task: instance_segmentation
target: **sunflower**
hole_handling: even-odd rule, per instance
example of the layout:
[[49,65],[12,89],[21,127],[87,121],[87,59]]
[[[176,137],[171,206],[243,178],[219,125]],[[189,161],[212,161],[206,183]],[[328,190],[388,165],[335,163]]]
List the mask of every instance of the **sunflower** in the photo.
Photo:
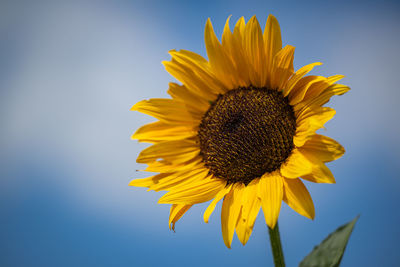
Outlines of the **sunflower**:
[[153,144],[141,152],[136,161],[148,165],[145,171],[159,173],[147,178],[133,180],[129,185],[143,187],[158,191],[169,191],[159,199],[159,203],[171,204],[169,227],[174,229],[176,222],[194,205],[212,200],[203,214],[206,224],[219,201],[223,200],[221,213],[222,235],[226,246],[230,248],[235,230],[239,240],[244,245],[249,239],[257,216],[261,207],[267,225],[273,230],[277,222],[282,200],[298,213],[313,220],[315,214],[313,202],[301,179],[317,183],[335,183],[334,177],[325,164],[342,156],[345,148],[331,138],[315,133],[335,115],[335,110],[324,106],[333,95],[340,95],[348,91],[349,87],[336,83],[343,75],[327,76],[305,76],[320,62],[309,64],[294,72],[293,61],[295,47],[288,45],[282,48],[280,27],[275,17],[270,14],[263,33],[255,15],[246,24],[243,17],[238,20],[232,33],[227,19],[224,29],[221,43],[216,36],[209,18],[206,23],[205,38],[208,61],[200,55],[186,50],[170,51],[172,59],[163,63],[167,71],[182,84],[170,82],[168,92],[172,99],[157,98],[138,102],[132,109],[155,117],[158,121],[142,126],[134,133],[132,138]]

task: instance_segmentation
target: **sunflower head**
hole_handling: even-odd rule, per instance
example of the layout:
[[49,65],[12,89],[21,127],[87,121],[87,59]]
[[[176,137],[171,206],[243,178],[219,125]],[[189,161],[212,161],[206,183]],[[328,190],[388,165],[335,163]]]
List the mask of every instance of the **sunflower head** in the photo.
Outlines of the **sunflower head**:
[[306,65],[295,72],[293,67],[294,47],[289,45],[282,48],[281,34],[277,20],[270,14],[263,33],[255,16],[246,23],[241,17],[231,32],[228,17],[220,43],[209,19],[206,24],[205,38],[208,60],[190,51],[170,51],[173,60],[163,63],[167,71],[182,84],[170,83],[169,88],[170,99],[152,99],[139,102],[131,108],[154,117],[159,120],[143,126],[136,131],[132,138],[153,144],[140,153],[137,162],[148,164],[146,171],[160,173],[147,178],[133,180],[130,185],[145,187],[157,191],[163,190],[168,191],[158,202],[172,204],[169,221],[170,228],[174,229],[175,224],[192,205],[212,200],[204,214],[204,219],[207,223],[217,203],[223,199],[221,216],[223,240],[229,248],[235,231],[242,244],[246,244],[251,234],[258,211],[262,208],[267,226],[274,228],[278,218],[282,200],[300,214],[309,218],[314,219],[314,208],[312,200],[301,179],[318,183],[335,183],[334,176],[324,164],[343,156],[344,148],[331,138],[315,133],[335,115],[335,110],[324,106],[333,95],[340,95],[348,91],[349,87],[335,83],[344,76],[339,75],[328,77],[307,75],[319,62]]
[[296,122],[292,107],[279,91],[266,88],[256,88],[249,86],[228,91],[225,95],[220,95],[205,114],[200,124],[198,134],[200,145],[200,153],[206,166],[214,176],[225,180],[229,183],[241,183],[248,185],[252,180],[260,177],[264,174],[274,171],[282,165],[290,154],[293,148],[293,139],[296,129]]

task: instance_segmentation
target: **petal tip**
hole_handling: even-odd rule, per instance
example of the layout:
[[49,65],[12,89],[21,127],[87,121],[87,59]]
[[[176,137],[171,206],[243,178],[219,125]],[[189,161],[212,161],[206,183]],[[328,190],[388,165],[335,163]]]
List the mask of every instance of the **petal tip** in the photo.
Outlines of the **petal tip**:
[[133,111],[138,111],[138,110],[140,107],[141,106],[145,103],[147,102],[147,100],[143,100],[136,103],[136,104],[132,106],[130,110]]
[[284,49],[288,49],[290,52],[294,53],[294,52],[296,48],[295,46],[291,45],[286,45]]
[[[170,61],[162,61],[161,64],[165,67],[167,67],[170,63]],[[169,53],[171,53],[170,51]]]
[[268,20],[272,22],[278,23],[278,21],[276,17],[272,14],[269,14],[267,20],[268,22]]
[[207,29],[211,27],[212,29],[212,23],[210,18],[207,18],[206,25],[206,32],[207,30]]
[[275,19],[277,18],[272,14],[270,14],[269,13],[268,18]]
[[157,203],[160,204],[173,204],[171,203],[170,203],[164,199],[163,198],[162,196],[158,201]]
[[258,21],[256,17],[256,15],[253,15],[248,22],[249,23],[256,23],[257,22],[258,24]]
[[129,182],[131,183],[127,184],[130,186],[137,186],[137,179],[135,179]]

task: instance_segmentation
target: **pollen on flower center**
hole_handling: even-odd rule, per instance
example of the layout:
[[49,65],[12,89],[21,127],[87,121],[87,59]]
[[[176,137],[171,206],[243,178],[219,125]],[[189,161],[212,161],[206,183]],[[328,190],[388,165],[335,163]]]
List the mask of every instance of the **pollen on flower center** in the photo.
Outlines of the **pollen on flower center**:
[[293,148],[293,137],[296,131],[296,122],[293,110],[287,99],[279,91],[264,88],[247,87],[249,88],[240,88],[229,91],[225,95],[220,95],[205,114],[199,128],[198,135],[200,142],[201,155],[206,166],[215,177],[226,180],[229,184],[240,182],[247,185],[254,179],[260,177],[266,173],[272,172],[279,168],[289,156]]

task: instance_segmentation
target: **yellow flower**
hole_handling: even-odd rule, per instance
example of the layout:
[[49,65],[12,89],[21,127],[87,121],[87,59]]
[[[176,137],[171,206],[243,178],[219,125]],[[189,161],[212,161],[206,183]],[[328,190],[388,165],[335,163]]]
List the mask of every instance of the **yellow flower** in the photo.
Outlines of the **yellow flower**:
[[168,191],[158,202],[172,204],[168,225],[174,229],[175,224],[192,205],[212,200],[204,214],[204,221],[208,222],[210,216],[219,201],[223,200],[221,217],[223,238],[226,246],[230,247],[235,230],[240,241],[244,246],[250,237],[257,215],[262,207],[267,226],[274,228],[278,218],[282,200],[298,213],[309,218],[314,219],[314,206],[310,195],[301,179],[319,183],[335,183],[334,177],[325,164],[342,156],[345,149],[334,140],[315,133],[336,114],[334,109],[322,106],[334,95],[340,95],[348,91],[349,87],[336,83],[343,75],[327,77],[317,76],[306,76],[319,62],[306,65],[295,72],[293,67],[294,47],[289,45],[282,48],[280,28],[276,18],[270,14],[263,33],[255,16],[247,24],[241,17],[231,33],[228,17],[222,36],[222,44],[217,38],[209,19],[206,24],[205,38],[208,60],[195,53],[186,50],[170,51],[173,60],[163,63],[167,71],[183,84],[170,83],[168,92],[173,99],[152,99],[139,102],[131,108],[154,117],[160,121],[144,125],[131,138],[153,144],[141,152],[136,162],[148,164],[146,171],[160,173],[147,178],[133,180],[130,185],[144,187],[157,191],[162,190]]

